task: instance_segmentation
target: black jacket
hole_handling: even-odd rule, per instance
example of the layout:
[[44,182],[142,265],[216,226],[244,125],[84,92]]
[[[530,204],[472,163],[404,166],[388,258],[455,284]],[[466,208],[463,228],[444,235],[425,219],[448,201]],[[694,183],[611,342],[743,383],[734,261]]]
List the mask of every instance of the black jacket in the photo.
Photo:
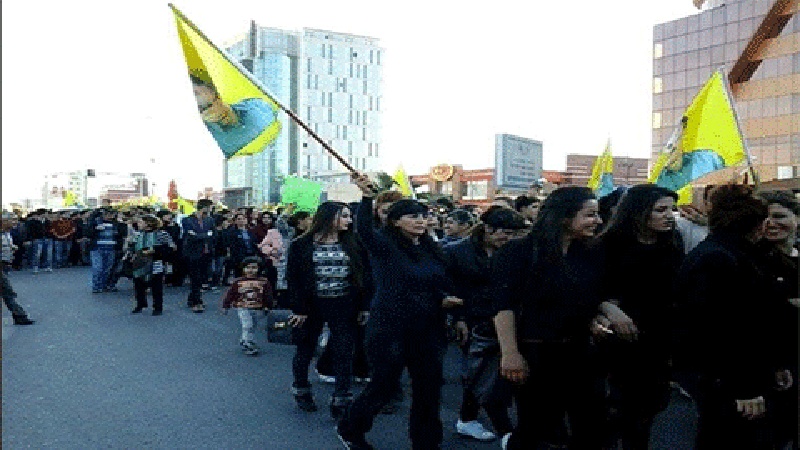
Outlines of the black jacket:
[[196,260],[202,258],[204,255],[209,257],[213,256],[214,248],[214,241],[216,237],[216,230],[214,226],[214,221],[211,217],[206,216],[201,224],[196,214],[182,219],[183,241],[182,253],[188,260]]
[[[316,296],[316,274],[313,259],[314,244],[312,235],[304,235],[292,241],[288,250],[286,266],[286,274],[287,290],[292,311],[299,315],[308,315],[314,313],[314,300]],[[351,270],[351,295],[360,312],[370,310],[368,292],[370,291],[368,284],[358,287],[354,282]],[[367,255],[362,247],[360,251],[362,261],[366,261]],[[369,278],[364,276],[365,284]]]
[[495,312],[492,297],[492,291],[490,273],[490,259],[483,248],[480,242],[473,238],[466,238],[444,247],[443,251],[447,258],[448,265],[447,272],[453,283],[454,295],[464,300],[464,305],[453,312],[455,317],[459,320],[465,320],[471,324],[493,317]]
[[531,233],[524,238],[514,240],[505,245],[493,256],[491,274],[495,311],[515,311],[518,339],[530,341],[588,341],[591,319],[597,315],[599,306],[605,299],[603,292],[604,268],[602,250],[577,241],[572,243],[561,267],[542,260],[541,251],[536,249],[534,237]]
[[242,230],[232,227],[218,234],[218,239],[222,240],[222,245],[229,250],[231,260],[239,262],[248,256],[257,256],[259,252],[257,247],[258,243],[254,233],[248,229],[244,230],[249,236],[249,246],[242,236]]
[[773,355],[782,344],[776,332],[779,314],[780,297],[765,270],[757,247],[742,237],[713,232],[688,254],[679,271],[676,281],[676,320],[674,365],[677,371],[688,375],[688,387],[713,384],[718,393],[729,399],[748,399],[767,394],[774,382],[774,372],[779,369],[779,362]]

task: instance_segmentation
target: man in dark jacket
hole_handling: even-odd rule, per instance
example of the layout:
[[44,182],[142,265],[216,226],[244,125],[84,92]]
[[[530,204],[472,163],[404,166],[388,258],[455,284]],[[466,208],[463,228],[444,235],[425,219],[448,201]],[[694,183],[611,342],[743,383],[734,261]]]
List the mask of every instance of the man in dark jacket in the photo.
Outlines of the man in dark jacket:
[[186,261],[190,279],[190,291],[187,301],[188,306],[196,313],[202,313],[205,308],[202,299],[202,292],[203,284],[207,283],[211,260],[214,248],[215,230],[213,218],[209,215],[213,201],[206,199],[202,199],[197,201],[197,211],[189,217],[184,218],[182,222],[183,236],[183,253]]

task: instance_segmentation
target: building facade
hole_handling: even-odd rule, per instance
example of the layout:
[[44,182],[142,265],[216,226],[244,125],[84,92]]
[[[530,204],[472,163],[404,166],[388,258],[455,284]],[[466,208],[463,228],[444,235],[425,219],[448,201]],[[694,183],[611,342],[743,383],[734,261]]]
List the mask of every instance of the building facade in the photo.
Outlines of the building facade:
[[656,158],[677,126],[685,109],[714,71],[722,67],[728,77],[742,127],[755,166],[763,181],[800,177],[800,20],[797,13],[800,4],[799,0],[715,0],[706,2],[696,1],[704,9],[697,14],[654,26],[653,39],[653,93],[652,162]]
[[85,205],[87,204],[88,190],[88,180],[87,171],[80,171],[60,172],[47,175],[46,174],[42,189],[42,205],[51,208],[57,208],[62,207],[67,192],[71,191],[78,203]]
[[[648,170],[649,160],[646,158],[635,158],[614,156],[613,161],[614,166],[613,175],[614,184],[630,186],[640,184],[647,183],[648,179]],[[590,177],[596,160],[599,155],[568,154],[566,160],[566,167],[565,180],[566,184],[578,186],[587,186]]]
[[[248,33],[226,47],[229,54],[249,70],[285,106],[292,110],[322,139],[358,170],[369,172],[379,169],[381,154],[382,60],[384,51],[376,38],[306,28],[301,32],[259,27],[253,22]],[[277,140],[261,153],[232,159],[223,163],[223,185],[225,189],[251,189],[250,201],[257,205],[279,202],[283,176],[296,175],[324,182],[348,181],[349,173],[315,140],[281,111],[279,115],[283,128]]]

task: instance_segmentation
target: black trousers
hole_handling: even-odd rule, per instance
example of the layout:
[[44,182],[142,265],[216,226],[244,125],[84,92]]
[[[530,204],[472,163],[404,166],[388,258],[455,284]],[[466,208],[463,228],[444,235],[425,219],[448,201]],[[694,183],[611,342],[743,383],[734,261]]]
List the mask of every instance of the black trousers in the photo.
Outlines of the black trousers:
[[356,306],[350,296],[340,298],[317,298],[315,302],[315,312],[309,315],[303,326],[294,330],[294,337],[296,345],[296,350],[292,366],[295,388],[304,389],[311,387],[308,378],[309,367],[314,355],[323,326],[327,321],[330,332],[330,337],[327,345],[331,354],[333,374],[336,378],[334,397],[346,397],[350,395],[354,346],[356,331],[356,321],[357,315]]
[[142,278],[134,278],[133,282],[137,307],[145,308],[148,306],[147,299],[147,287],[150,286],[152,291],[153,301],[153,310],[160,311],[163,309],[163,286],[164,274],[158,274],[156,275],[151,275],[150,280],[146,281]]
[[381,320],[373,316],[367,324],[366,337],[366,351],[371,370],[371,380],[356,399],[339,425],[340,432],[349,435],[363,435],[372,428],[374,418],[396,393],[403,369],[407,366],[411,379],[412,397],[409,430],[413,450],[439,449],[442,439],[442,425],[439,413],[441,390],[443,383],[443,359],[446,342],[443,319],[423,320],[419,318],[408,318],[404,320]]
[[569,421],[569,446],[570,450],[602,449],[607,440],[603,432],[605,425],[605,413],[602,392],[598,388],[598,381],[589,356],[588,343],[521,343],[520,350],[530,369],[530,374],[524,383],[516,388],[515,397],[517,405],[518,420],[507,446],[508,450],[534,449],[543,443],[557,441],[563,438],[558,434],[565,430],[565,416]]
[[208,276],[211,259],[209,255],[204,255],[197,259],[187,259],[187,266],[190,279],[190,292],[187,301],[188,306],[191,307],[199,304],[203,304],[202,297],[202,286],[208,282]]

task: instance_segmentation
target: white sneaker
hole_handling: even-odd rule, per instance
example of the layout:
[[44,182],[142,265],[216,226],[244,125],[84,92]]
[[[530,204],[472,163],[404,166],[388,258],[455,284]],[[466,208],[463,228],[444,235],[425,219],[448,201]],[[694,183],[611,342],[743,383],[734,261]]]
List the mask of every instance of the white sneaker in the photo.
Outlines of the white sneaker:
[[477,420],[468,422],[463,422],[459,419],[455,428],[460,435],[469,437],[481,441],[489,441],[493,440],[497,437],[493,432],[489,431],[479,422]]
[[501,441],[501,446],[502,450],[506,450],[507,449],[508,441],[510,440],[511,434],[512,433],[506,433],[503,437]]
[[322,374],[318,374],[319,380],[324,383],[331,384],[335,384],[336,380],[336,377]]

